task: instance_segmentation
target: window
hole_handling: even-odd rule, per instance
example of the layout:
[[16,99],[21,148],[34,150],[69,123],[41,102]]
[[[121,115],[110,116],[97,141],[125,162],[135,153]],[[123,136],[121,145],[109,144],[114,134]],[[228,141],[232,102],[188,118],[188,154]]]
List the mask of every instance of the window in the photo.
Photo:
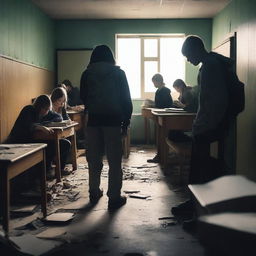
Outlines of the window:
[[175,35],[177,34],[163,35],[132,35],[118,34],[116,37],[116,43],[117,63],[126,73],[131,93],[132,99],[139,99],[154,98],[155,89],[151,79],[154,74],[159,73],[163,75],[165,85],[171,89],[174,81],[179,78],[184,80],[185,76],[185,59],[181,53],[181,49],[184,39],[184,35]]

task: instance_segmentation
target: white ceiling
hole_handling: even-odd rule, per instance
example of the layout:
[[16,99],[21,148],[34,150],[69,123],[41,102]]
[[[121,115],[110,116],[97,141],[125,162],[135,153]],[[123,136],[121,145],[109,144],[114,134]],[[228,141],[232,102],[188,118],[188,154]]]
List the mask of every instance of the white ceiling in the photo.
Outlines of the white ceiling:
[[153,19],[176,18],[210,18],[214,16],[228,4],[232,0],[32,0],[35,4],[47,14],[54,19]]

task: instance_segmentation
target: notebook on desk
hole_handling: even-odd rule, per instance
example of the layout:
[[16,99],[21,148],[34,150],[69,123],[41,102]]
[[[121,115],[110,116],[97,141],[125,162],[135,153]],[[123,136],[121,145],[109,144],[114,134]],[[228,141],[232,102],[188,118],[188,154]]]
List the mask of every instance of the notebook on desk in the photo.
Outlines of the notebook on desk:
[[165,112],[169,112],[180,113],[185,113],[186,111],[182,108],[165,108],[165,110],[164,108]]

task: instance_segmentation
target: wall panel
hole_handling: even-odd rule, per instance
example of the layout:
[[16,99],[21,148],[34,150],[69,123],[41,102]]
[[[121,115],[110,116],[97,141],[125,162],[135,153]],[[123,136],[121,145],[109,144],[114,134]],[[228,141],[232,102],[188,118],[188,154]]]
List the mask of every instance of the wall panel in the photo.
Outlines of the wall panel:
[[0,142],[4,141],[8,135],[21,109],[26,105],[31,103],[31,99],[36,97],[41,94],[47,93],[48,95],[54,87],[54,73],[50,71],[26,64],[9,59],[0,57]]

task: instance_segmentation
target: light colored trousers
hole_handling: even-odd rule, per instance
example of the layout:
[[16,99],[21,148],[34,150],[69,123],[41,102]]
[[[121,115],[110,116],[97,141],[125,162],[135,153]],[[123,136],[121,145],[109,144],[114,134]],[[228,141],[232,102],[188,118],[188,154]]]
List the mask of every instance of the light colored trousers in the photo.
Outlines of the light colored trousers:
[[106,155],[109,165],[108,184],[108,188],[107,195],[110,199],[114,199],[119,197],[121,193],[122,182],[122,178],[123,174],[121,165],[122,159],[122,146],[121,127],[109,127],[104,126],[100,127],[86,127],[87,138],[87,142],[86,157],[88,163],[89,171],[89,193],[97,192],[100,186],[100,179],[101,173],[103,166],[103,157],[105,153]]

